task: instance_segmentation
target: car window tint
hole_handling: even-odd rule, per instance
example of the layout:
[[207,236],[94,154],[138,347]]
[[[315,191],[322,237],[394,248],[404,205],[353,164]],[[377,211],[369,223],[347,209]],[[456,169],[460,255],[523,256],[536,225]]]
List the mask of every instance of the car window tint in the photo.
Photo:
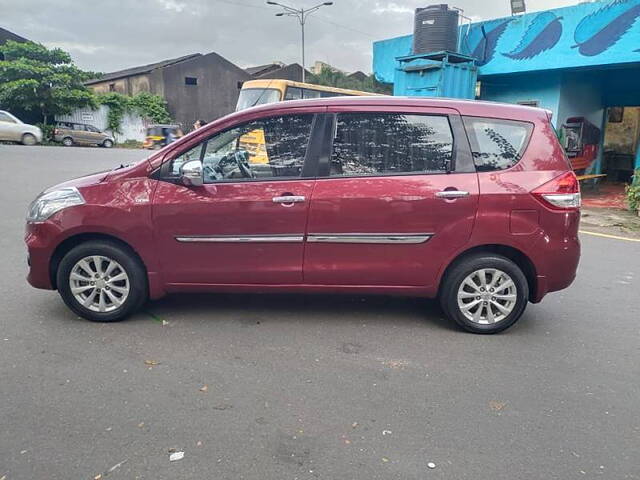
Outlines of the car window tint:
[[73,124],[73,130],[79,131],[83,131],[84,129],[83,125],[79,124]]
[[522,157],[527,146],[533,127],[532,123],[475,117],[462,117],[468,134],[475,165],[478,171],[492,171],[508,169],[517,164]]
[[421,173],[438,173],[446,171],[447,165],[451,160],[453,149],[453,137],[448,118],[444,116],[414,115],[387,113],[350,113],[338,115],[331,162],[331,176],[352,176],[386,174]]
[[202,160],[205,184],[220,181],[237,181],[266,179],[284,177],[299,177],[302,172],[313,119],[313,115],[289,115],[256,120],[219,133],[199,145],[184,153],[172,161],[169,170],[171,176],[178,176],[182,165],[189,160]]

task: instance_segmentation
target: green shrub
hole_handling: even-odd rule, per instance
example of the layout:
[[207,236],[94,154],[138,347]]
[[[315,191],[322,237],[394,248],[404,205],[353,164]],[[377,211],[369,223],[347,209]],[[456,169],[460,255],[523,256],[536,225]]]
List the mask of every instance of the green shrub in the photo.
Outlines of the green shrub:
[[635,173],[631,184],[626,187],[627,202],[631,211],[638,212],[640,209],[640,169],[636,169]]
[[119,93],[111,92],[97,95],[97,103],[109,107],[107,119],[107,128],[115,133],[121,133],[121,124],[123,116],[127,113],[135,112],[155,123],[169,123],[171,120],[165,101],[162,97],[145,92],[140,93],[132,97],[125,96]]
[[47,124],[41,123],[37,123],[36,126],[38,126],[41,130],[43,134],[42,144],[54,143],[54,131],[55,127],[56,126]]

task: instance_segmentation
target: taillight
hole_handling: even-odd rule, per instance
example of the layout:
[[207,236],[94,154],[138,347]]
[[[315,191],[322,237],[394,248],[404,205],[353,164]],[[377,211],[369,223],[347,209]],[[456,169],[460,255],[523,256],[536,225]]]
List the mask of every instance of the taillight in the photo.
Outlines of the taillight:
[[54,129],[53,133],[55,134],[53,135],[58,135],[59,133],[59,129],[55,128],[57,129]]
[[580,208],[581,204],[581,197],[579,183],[577,178],[574,172],[570,171],[563,174],[546,183],[532,191],[533,195],[544,204],[550,208],[559,210],[574,209]]

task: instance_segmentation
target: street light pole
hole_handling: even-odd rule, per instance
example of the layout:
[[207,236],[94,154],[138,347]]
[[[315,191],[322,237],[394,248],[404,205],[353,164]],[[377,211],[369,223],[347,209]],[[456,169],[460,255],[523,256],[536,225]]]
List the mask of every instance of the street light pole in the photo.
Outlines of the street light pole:
[[306,21],[309,15],[315,12],[324,6],[330,6],[334,3],[330,1],[324,2],[308,9],[298,9],[273,1],[266,1],[267,4],[281,7],[284,11],[276,14],[276,16],[295,16],[298,20],[301,26],[302,54],[302,82],[305,82],[306,78],[305,60],[305,27]]

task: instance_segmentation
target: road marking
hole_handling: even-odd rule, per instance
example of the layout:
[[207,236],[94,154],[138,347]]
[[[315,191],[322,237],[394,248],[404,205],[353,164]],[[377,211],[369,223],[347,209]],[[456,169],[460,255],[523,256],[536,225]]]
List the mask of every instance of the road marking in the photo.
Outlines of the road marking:
[[579,233],[606,238],[626,241],[635,242],[640,242],[640,239],[631,238],[612,235],[600,233],[581,230],[580,229]]

